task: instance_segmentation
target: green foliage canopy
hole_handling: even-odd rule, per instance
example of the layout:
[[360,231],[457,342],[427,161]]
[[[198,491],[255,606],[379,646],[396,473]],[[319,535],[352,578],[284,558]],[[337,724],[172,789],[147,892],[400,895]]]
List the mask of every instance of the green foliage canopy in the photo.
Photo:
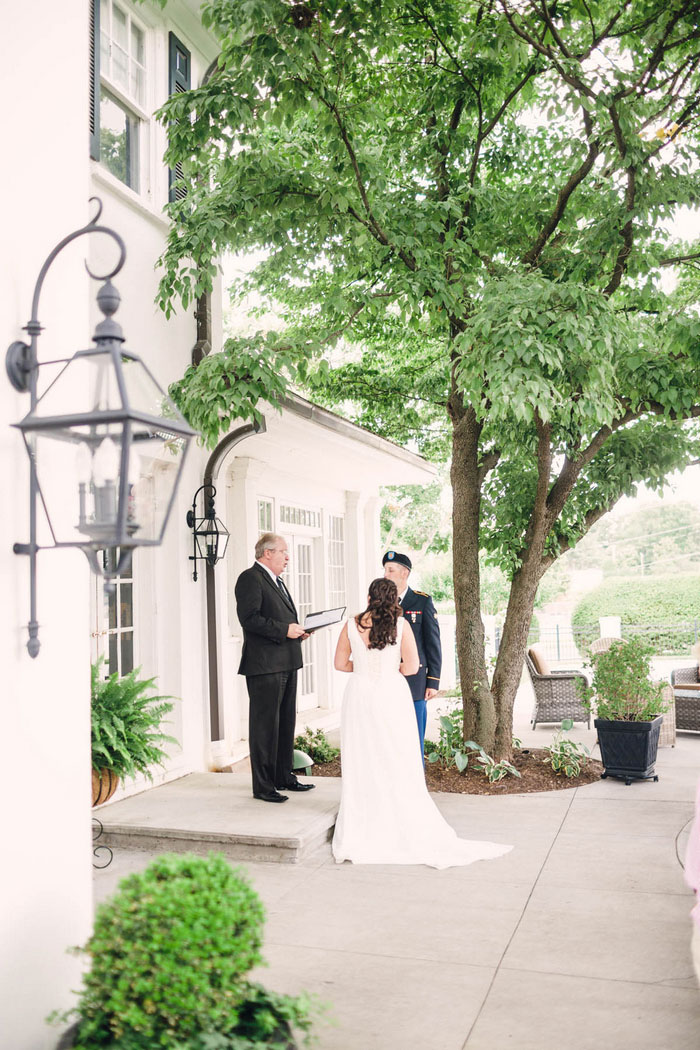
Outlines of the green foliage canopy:
[[[576,542],[622,494],[632,494],[641,480],[658,487],[668,472],[698,456],[698,429],[682,422],[700,413],[700,329],[697,280],[684,277],[675,293],[666,291],[659,278],[667,266],[685,267],[700,255],[697,243],[674,241],[662,224],[684,205],[697,205],[699,65],[697,3],[692,0],[568,0],[555,6],[469,0],[209,0],[203,18],[222,43],[218,71],[205,85],[172,98],[161,112],[170,129],[169,163],[180,162],[191,184],[187,202],[170,206],[173,225],[164,257],[161,302],[166,311],[210,289],[219,254],[263,248],[267,255],[239,290],[254,288],[281,312],[286,331],[233,341],[189,371],[173,392],[188,417],[212,445],[236,416],[254,417],[260,397],[276,400],[287,382],[303,384],[319,402],[340,405],[362,424],[438,458],[448,449],[449,426],[468,420],[478,428],[482,546],[510,577],[516,573],[547,501],[547,534],[541,569]],[[342,339],[354,347],[349,359],[327,354]]]

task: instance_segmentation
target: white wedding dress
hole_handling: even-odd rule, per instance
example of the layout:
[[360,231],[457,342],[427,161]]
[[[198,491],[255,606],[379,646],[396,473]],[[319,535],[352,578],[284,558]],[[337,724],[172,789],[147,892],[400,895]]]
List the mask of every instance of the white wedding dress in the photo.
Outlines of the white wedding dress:
[[341,722],[342,795],[332,846],[336,862],[399,864],[424,864],[438,868],[469,864],[475,861],[495,858],[508,852],[513,847],[496,843],[460,839],[441,815],[427,791],[420,751],[418,732],[409,685],[399,670],[401,634],[405,621],[400,618],[397,624],[397,643],[380,650],[366,648],[353,618],[348,621],[348,633],[353,660],[353,670],[344,695]]

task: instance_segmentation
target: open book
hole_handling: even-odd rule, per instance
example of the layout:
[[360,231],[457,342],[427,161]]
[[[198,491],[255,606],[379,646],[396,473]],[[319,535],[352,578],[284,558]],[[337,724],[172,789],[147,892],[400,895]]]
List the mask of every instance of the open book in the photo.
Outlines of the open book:
[[338,608],[307,614],[304,620],[303,627],[306,633],[338,622],[344,617],[346,607],[340,607]]

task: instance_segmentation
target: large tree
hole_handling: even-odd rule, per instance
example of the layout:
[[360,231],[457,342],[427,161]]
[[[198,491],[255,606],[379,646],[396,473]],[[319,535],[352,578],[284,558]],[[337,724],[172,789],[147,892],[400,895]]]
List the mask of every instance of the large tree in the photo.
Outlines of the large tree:
[[[173,226],[163,264],[162,305],[205,294],[222,251],[266,250],[246,285],[276,304],[286,330],[230,341],[176,384],[176,394],[192,422],[213,442],[237,415],[253,413],[260,394],[274,398],[288,381],[307,384],[317,398],[347,407],[364,424],[432,455],[451,454],[455,596],[466,733],[502,758],[511,751],[512,710],[538,583],[549,566],[640,480],[653,485],[697,457],[700,404],[700,327],[694,261],[700,258],[699,244],[670,236],[668,220],[698,199],[700,52],[697,3],[689,0],[250,0],[209,0],[204,18],[222,42],[218,68],[204,86],[173,98],[163,112],[172,136],[168,161],[180,163],[189,187],[187,199],[172,207]],[[507,572],[512,587],[493,681],[487,674],[479,599],[479,550]],[[671,269],[681,277],[674,291],[663,278]]]

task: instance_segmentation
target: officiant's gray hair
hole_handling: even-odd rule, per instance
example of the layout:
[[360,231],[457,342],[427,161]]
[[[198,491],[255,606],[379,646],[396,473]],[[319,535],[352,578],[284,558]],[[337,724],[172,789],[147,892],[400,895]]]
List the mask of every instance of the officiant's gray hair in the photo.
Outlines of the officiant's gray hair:
[[277,534],[266,532],[260,536],[255,546],[255,559],[257,560],[261,559],[265,550],[271,549],[275,549],[277,542],[281,540],[284,542],[284,537]]

